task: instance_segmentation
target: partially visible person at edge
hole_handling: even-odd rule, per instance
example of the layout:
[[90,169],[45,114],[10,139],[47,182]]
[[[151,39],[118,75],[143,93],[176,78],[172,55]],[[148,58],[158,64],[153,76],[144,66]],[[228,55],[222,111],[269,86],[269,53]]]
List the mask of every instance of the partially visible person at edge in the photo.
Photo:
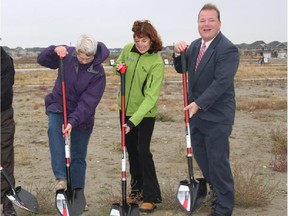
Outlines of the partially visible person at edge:
[[[135,21],[132,28],[134,42],[126,44],[116,62],[114,69],[114,73],[119,75],[119,71],[123,65],[127,65],[125,92],[126,114],[126,122],[121,122],[121,126],[125,127],[126,139],[126,144],[130,168],[131,180],[131,192],[127,200],[129,202],[138,202],[143,201],[139,207],[140,211],[152,212],[156,207],[155,203],[161,203],[162,199],[152,154],[150,150],[150,145],[152,134],[154,129],[155,119],[157,111],[157,102],[159,98],[164,76],[164,63],[158,51],[162,50],[162,42],[156,30],[148,20],[142,21]],[[119,93],[118,102],[119,109],[121,110],[121,99]]]
[[[197,162],[212,191],[216,195],[216,199],[213,205],[213,210],[210,216],[216,216],[220,215],[227,216],[231,216],[234,206],[234,183],[229,160],[229,137],[232,131],[232,126],[234,122],[236,105],[235,100],[234,79],[239,63],[239,55],[237,47],[224,36],[220,30],[221,24],[220,13],[216,6],[211,4],[205,4],[198,14],[198,32],[202,37],[193,41],[185,53],[188,70],[188,95],[189,105],[183,109],[189,111],[192,148]],[[181,63],[181,59],[178,55],[187,48],[187,43],[183,41],[176,42],[174,58],[176,71],[182,73]],[[204,42],[206,46],[206,50],[196,70],[195,68],[198,54]]]
[[71,135],[71,189],[84,189],[85,184],[87,148],[90,136],[93,130],[95,113],[97,107],[102,97],[106,83],[106,77],[104,69],[102,65],[103,61],[109,56],[109,49],[101,42],[97,42],[93,36],[85,34],[80,36],[75,47],[65,46],[50,46],[40,53],[37,60],[40,65],[56,70],[59,66],[59,58],[63,58],[65,74],[67,109],[68,122],[67,127],[62,129],[63,121],[63,107],[62,100],[61,77],[59,69],[57,78],[53,90],[45,98],[45,102],[46,112],[48,116],[48,130],[49,144],[51,157],[52,169],[56,179],[56,183],[55,190],[67,189],[67,182],[64,145],[63,138],[63,134],[67,133]]
[[[14,111],[12,106],[13,102],[13,88],[15,72],[14,67],[13,60],[5,51],[1,46],[1,165],[6,172],[13,186],[15,186],[14,169],[14,136],[15,132]],[[10,188],[8,184],[1,174],[1,204],[3,204],[3,208],[2,211],[4,216],[16,216],[17,214],[14,208],[12,203],[6,196],[7,193],[10,192]]]

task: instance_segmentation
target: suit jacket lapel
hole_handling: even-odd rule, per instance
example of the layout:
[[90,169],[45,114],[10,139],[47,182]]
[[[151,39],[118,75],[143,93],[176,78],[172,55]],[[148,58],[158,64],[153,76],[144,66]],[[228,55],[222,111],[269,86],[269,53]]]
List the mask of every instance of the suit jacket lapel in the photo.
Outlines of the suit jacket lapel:
[[199,39],[199,41],[194,45],[196,46],[193,46],[191,51],[190,56],[193,56],[192,52],[193,53],[195,53],[196,59],[194,56],[192,59],[190,64],[191,68],[191,71],[194,71],[190,74],[192,77],[192,81],[190,85],[193,86],[195,82],[196,73],[195,72],[195,68],[198,54],[199,54],[200,49],[201,45],[201,39]]
[[[199,40],[195,45],[194,47],[193,45],[191,52],[190,51],[190,56],[195,56],[193,55],[198,56],[201,45],[201,39],[199,39]],[[192,70],[193,72],[194,70],[194,73],[192,73],[193,78],[195,73],[195,68],[197,59],[197,56],[196,58],[192,58],[191,61],[190,66]]]
[[[197,69],[195,72],[194,70],[194,75],[192,85],[193,86],[198,79],[199,77],[202,73],[205,66],[211,57],[215,50],[215,46],[217,45],[219,41],[222,37],[222,33],[220,31],[219,33],[212,42],[209,46],[207,50],[205,52],[200,63],[199,64]],[[199,53],[200,48],[201,44],[201,40],[199,46],[197,44],[198,52]],[[196,60],[195,62],[193,60],[194,64],[193,67],[195,71],[195,68]],[[195,58],[193,59],[198,59],[196,58]],[[198,54],[197,55],[198,57]]]
[[204,68],[204,67],[210,58],[214,51],[214,49],[210,49],[210,46],[205,52],[200,62],[196,71],[195,72],[196,77],[199,76]]
[[198,54],[199,54],[200,49],[201,45],[201,38],[195,45],[192,50],[191,53],[191,57],[193,52],[194,53],[196,54],[196,58],[193,58],[191,63],[192,63],[191,65],[194,71],[195,69],[196,63]]

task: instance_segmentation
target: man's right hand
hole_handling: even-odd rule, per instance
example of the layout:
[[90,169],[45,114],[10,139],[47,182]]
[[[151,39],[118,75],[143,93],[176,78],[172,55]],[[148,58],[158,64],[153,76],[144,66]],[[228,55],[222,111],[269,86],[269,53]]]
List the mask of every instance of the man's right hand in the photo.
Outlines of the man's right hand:
[[184,107],[184,111],[188,110],[189,112],[189,118],[192,118],[193,115],[197,113],[200,108],[199,107],[195,102],[193,102],[188,105],[189,106]]

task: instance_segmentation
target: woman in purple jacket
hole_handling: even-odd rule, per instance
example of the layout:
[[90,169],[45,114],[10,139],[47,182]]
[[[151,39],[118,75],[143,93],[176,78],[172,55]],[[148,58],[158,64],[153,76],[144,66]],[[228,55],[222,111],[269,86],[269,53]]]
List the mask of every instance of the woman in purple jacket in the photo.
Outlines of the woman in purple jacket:
[[52,167],[56,180],[57,180],[55,190],[67,189],[67,184],[65,158],[65,153],[63,139],[63,134],[67,132],[71,135],[71,190],[75,189],[84,188],[85,184],[86,164],[87,147],[94,124],[95,110],[101,99],[105,88],[106,80],[104,69],[102,65],[103,61],[109,56],[109,50],[104,44],[95,40],[95,38],[89,35],[81,35],[77,43],[76,47],[62,46],[49,46],[39,55],[37,60],[40,65],[56,70],[59,66],[59,58],[63,58],[65,77],[68,122],[67,127],[62,130],[63,120],[62,92],[61,87],[61,75],[59,71],[53,90],[45,98],[45,102],[46,112],[48,116],[48,133]]

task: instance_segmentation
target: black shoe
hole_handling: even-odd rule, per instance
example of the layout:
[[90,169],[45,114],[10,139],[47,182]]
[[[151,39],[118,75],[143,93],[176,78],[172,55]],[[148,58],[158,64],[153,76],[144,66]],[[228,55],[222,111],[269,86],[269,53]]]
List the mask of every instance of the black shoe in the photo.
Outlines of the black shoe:
[[11,201],[6,199],[5,200],[3,204],[3,215],[6,216],[17,216],[17,212],[15,210]]

